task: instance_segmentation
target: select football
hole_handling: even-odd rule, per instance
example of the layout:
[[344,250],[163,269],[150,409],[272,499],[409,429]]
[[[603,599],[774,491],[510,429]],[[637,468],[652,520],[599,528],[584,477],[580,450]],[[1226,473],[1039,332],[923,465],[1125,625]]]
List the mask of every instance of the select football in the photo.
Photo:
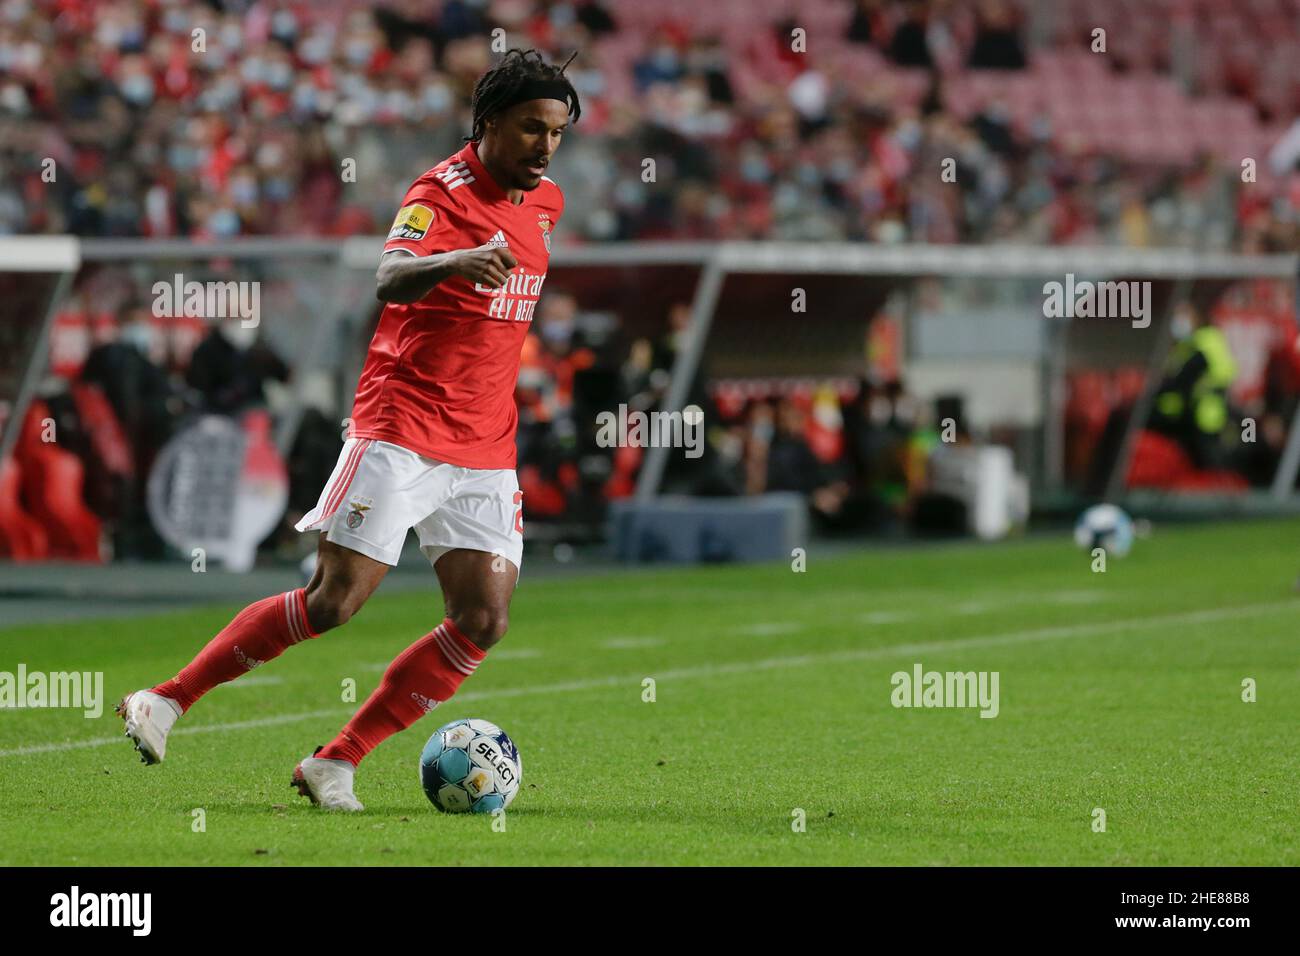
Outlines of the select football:
[[517,748],[506,733],[496,725],[482,719],[461,719],[442,726],[430,737],[422,752],[420,760],[420,780],[426,794],[435,807],[449,813],[487,813],[508,807],[518,791],[522,774],[522,766]]
[[1089,507],[1079,518],[1073,531],[1077,546],[1090,551],[1100,546],[1109,556],[1122,557],[1130,551],[1134,538],[1134,524],[1128,514],[1116,506],[1109,504],[1102,504]]

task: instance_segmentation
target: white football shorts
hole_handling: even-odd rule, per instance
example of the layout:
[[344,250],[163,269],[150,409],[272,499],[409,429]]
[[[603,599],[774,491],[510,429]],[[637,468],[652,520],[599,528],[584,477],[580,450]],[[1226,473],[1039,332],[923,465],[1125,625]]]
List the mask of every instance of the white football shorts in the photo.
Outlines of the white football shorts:
[[471,469],[428,458],[396,444],[378,440],[348,438],[315,508],[295,525],[299,532],[322,531],[328,540],[389,565],[396,566],[409,528],[416,529],[420,548],[432,564],[448,551],[459,548],[478,550],[502,556],[520,570],[522,555],[522,497],[514,469]]

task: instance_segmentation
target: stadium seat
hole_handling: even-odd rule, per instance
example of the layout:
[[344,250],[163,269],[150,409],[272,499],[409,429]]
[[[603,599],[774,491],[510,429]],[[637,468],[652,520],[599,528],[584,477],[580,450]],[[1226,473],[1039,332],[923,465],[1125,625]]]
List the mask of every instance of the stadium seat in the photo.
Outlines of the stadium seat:
[[527,517],[551,517],[562,515],[565,511],[567,503],[564,492],[559,483],[544,478],[536,465],[526,465],[518,470],[518,478],[520,489],[524,496],[524,504]]
[[20,467],[13,457],[8,457],[0,465],[0,556],[17,561],[39,561],[49,557],[49,540],[40,523],[23,509],[20,493],[22,479]]
[[1243,492],[1249,489],[1249,483],[1239,474],[1222,470],[1202,470],[1195,468],[1187,454],[1177,442],[1167,436],[1145,429],[1139,433],[1130,462],[1126,481],[1128,488],[1155,488],[1167,490],[1208,492]]
[[46,404],[37,400],[30,405],[18,442],[15,457],[20,466],[22,499],[30,513],[43,527],[49,539],[48,556],[83,561],[99,562],[103,560],[100,550],[100,521],[86,505],[82,497],[84,468],[78,456],[59,447],[56,442],[42,441],[42,422],[49,414]]

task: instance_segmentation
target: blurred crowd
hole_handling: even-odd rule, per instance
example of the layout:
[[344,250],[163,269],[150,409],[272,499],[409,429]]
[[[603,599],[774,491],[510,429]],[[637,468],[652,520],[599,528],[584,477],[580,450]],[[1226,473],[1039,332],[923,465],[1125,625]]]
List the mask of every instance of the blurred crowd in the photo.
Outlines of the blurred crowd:
[[[683,400],[703,410],[702,455],[671,451],[660,488],[665,493],[724,498],[793,491],[805,496],[816,530],[829,534],[962,533],[967,509],[934,482],[937,453],[982,442],[1017,443],[1013,431],[968,430],[962,395],[950,394],[921,400],[878,354],[866,376],[718,378],[707,352]],[[147,479],[162,447],[201,414],[239,419],[259,409],[278,420],[290,411],[291,355],[236,319],[217,323],[154,318],[123,275],[111,269],[78,286],[56,322],[53,374],[28,414],[31,429],[47,417],[58,425],[58,447],[79,457],[86,477],[61,477],[107,530],[116,557],[160,558],[164,549],[145,509]],[[621,314],[584,308],[573,287],[547,288],[524,344],[515,398],[519,412],[518,473],[536,540],[600,540],[610,503],[634,494],[648,450],[626,442],[613,446],[600,438],[600,415],[619,409],[650,413],[663,410],[690,320],[690,305],[678,300],[646,334],[630,334]],[[1173,329],[1177,342],[1142,429],[1133,436],[1127,486],[1232,492],[1271,484],[1300,400],[1300,356],[1282,288],[1258,282],[1235,293],[1241,315],[1274,314],[1293,331],[1277,335],[1249,390],[1241,390],[1243,358],[1213,319],[1230,320],[1232,302],[1211,297],[1179,306]],[[1103,495],[1143,387],[1144,369],[1125,367],[1112,372],[1080,370],[1068,375],[1064,427],[1066,484],[1087,494]],[[334,401],[308,401],[286,456],[289,508],[267,545],[292,557],[303,544],[291,525],[313,506],[337,459],[351,381]],[[53,448],[31,437],[17,450],[49,455]],[[358,345],[368,337],[373,317],[352,330]],[[87,335],[84,349],[72,348],[69,332]],[[94,555],[93,536],[87,535],[80,556]]]
[[[77,329],[89,337],[84,352],[56,342],[56,364],[27,416],[32,427],[47,417],[57,425],[59,454],[76,456],[82,466],[67,490],[105,528],[109,553],[119,558],[159,558],[165,550],[144,503],[149,476],[163,447],[202,414],[238,419],[259,411],[278,420],[289,411],[289,356],[238,320],[178,322],[153,317],[122,273],[107,271],[79,287],[60,314],[56,340]],[[714,497],[793,491],[805,495],[820,531],[888,533],[936,526],[927,503],[927,460],[940,439],[936,423],[950,416],[958,427],[951,439],[967,440],[959,399],[932,409],[889,378],[821,380],[772,379],[737,391],[734,380],[714,379],[706,363],[687,387],[686,401],[703,409],[702,454],[694,459],[675,449],[669,456],[662,491]],[[691,314],[687,302],[674,303],[654,334],[630,337],[619,314],[584,309],[572,290],[548,287],[525,342],[516,392],[519,417],[517,469],[534,535],[572,541],[601,539],[609,503],[633,495],[648,450],[625,442],[612,446],[599,438],[599,415],[616,409],[652,413],[663,409]],[[289,508],[266,545],[292,557],[303,544],[291,525],[313,506],[335,463],[342,440],[341,409],[311,401],[304,410],[286,456]],[[52,450],[34,439],[19,449],[19,463]],[[947,520],[944,530],[960,530],[960,519]],[[95,553],[88,541],[80,558]],[[365,322],[354,333],[367,337]]]
[[[339,235],[382,232],[408,182],[462,144],[474,81],[491,64],[490,31],[503,27],[510,43],[537,46],[554,58],[580,51],[569,72],[584,101],[584,115],[555,162],[570,204],[561,240],[746,238],[953,242],[1196,244],[1257,250],[1290,247],[1300,191],[1290,168],[1273,190],[1242,191],[1237,167],[1191,154],[1176,166],[1141,164],[1063,146],[1047,124],[1013,124],[996,101],[970,116],[951,108],[952,93],[973,70],[1021,70],[1029,60],[1027,7],[998,0],[826,0],[809,8],[805,52],[791,47],[804,16],[782,19],[780,3],[760,2],[722,35],[703,11],[670,3],[671,13],[617,0],[395,0],[379,4],[230,0],[0,0],[0,233],[70,232],[87,236]],[[866,78],[839,68],[844,50],[868,54],[882,67]],[[1086,50],[1087,37],[1066,29],[1055,44]],[[929,174],[955,158],[957,188]],[[1260,100],[1261,119],[1282,123],[1277,102]],[[657,160],[653,180],[643,175],[646,156]]]
[[[939,422],[951,419],[949,443],[969,442],[960,398],[950,395],[928,404],[910,394],[899,379],[875,375],[843,380],[776,378],[735,388],[735,381],[713,378],[706,361],[686,388],[684,404],[702,409],[703,436],[698,458],[676,449],[668,456],[661,492],[711,497],[749,496],[782,491],[803,494],[819,531],[826,533],[894,533],[909,529],[961,532],[965,516],[937,503],[928,483],[929,455],[940,442]],[[608,447],[601,442],[597,415],[624,406],[628,413],[662,411],[691,313],[686,302],[673,304],[659,336],[626,338],[607,314],[582,311],[575,296],[559,288],[547,291],[527,343],[516,396],[520,411],[518,475],[531,517],[572,523],[569,534],[600,528],[609,502],[633,495],[647,449],[626,445]]]
[[[791,18],[778,0],[717,0],[717,7],[594,0],[395,0],[377,5],[256,0],[0,0],[0,234],[220,238],[246,235],[327,236],[382,233],[410,180],[463,143],[474,82],[492,64],[491,32],[502,27],[510,45],[538,46],[554,61],[580,51],[569,71],[585,109],[552,169],[568,200],[560,241],[715,238],[954,243],[1175,245],[1254,252],[1293,250],[1300,197],[1300,125],[1280,136],[1263,163],[1261,188],[1244,188],[1240,168],[1213,150],[1188,151],[1176,161],[1097,148],[1060,136],[1034,106],[966,96],[976,74],[1027,78],[1043,46],[1061,55],[1088,48],[1077,17],[1031,43],[1032,5],[1001,0],[812,0]],[[811,385],[779,380],[736,403],[701,367],[686,399],[705,409],[706,443],[700,459],[671,455],[663,489],[712,496],[802,491],[823,531],[952,524],[927,487],[927,462],[937,443],[936,421],[962,419],[959,401],[941,414],[889,376]],[[236,327],[176,328],[185,348],[160,355],[146,313],[128,295],[69,373],[70,392],[45,396],[62,435],[103,481],[85,495],[117,528],[119,554],[150,554],[160,545],[143,518],[143,487],[154,454],[190,413],[236,414],[262,404],[289,370],[265,342],[250,342]],[[576,291],[549,286],[526,344],[519,379],[519,476],[533,517],[596,527],[609,501],[633,494],[644,450],[598,444],[595,415],[620,405],[651,412],[663,404],[690,309],[674,304],[656,336],[627,338],[617,315],[584,311]],[[1300,352],[1282,349],[1270,357],[1257,415],[1264,435],[1249,461],[1224,459],[1221,438],[1237,432],[1240,408],[1205,411],[1226,394],[1223,347],[1203,336],[1179,355],[1134,456],[1141,480],[1156,484],[1268,480],[1300,393]],[[1067,414],[1073,480],[1095,486],[1122,433],[1119,414],[1136,396],[1078,375]],[[1299,90],[1240,57],[1241,33],[1213,81],[1186,92],[1248,104],[1258,130],[1287,130]],[[1136,9],[1102,68],[1117,75],[1170,76],[1171,52],[1157,40],[1168,4],[1210,9],[1219,0],[1156,0]],[[336,456],[340,429],[332,413],[308,411],[289,457],[290,513],[310,507]],[[1297,20],[1269,16],[1291,0],[1250,5],[1254,33],[1298,40]],[[112,417],[125,453],[96,452],[111,429],[92,430]],[[1227,37],[1232,5],[1217,4],[1212,22]]]

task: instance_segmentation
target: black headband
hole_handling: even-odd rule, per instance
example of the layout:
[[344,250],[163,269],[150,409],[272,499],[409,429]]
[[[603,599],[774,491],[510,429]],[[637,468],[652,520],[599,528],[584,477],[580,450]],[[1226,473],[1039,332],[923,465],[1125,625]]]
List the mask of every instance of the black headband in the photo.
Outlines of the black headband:
[[553,99],[561,101],[571,108],[570,103],[572,94],[569,85],[566,81],[558,79],[543,79],[531,78],[523,81],[517,92],[501,105],[500,109],[507,109],[519,103],[537,99]]

